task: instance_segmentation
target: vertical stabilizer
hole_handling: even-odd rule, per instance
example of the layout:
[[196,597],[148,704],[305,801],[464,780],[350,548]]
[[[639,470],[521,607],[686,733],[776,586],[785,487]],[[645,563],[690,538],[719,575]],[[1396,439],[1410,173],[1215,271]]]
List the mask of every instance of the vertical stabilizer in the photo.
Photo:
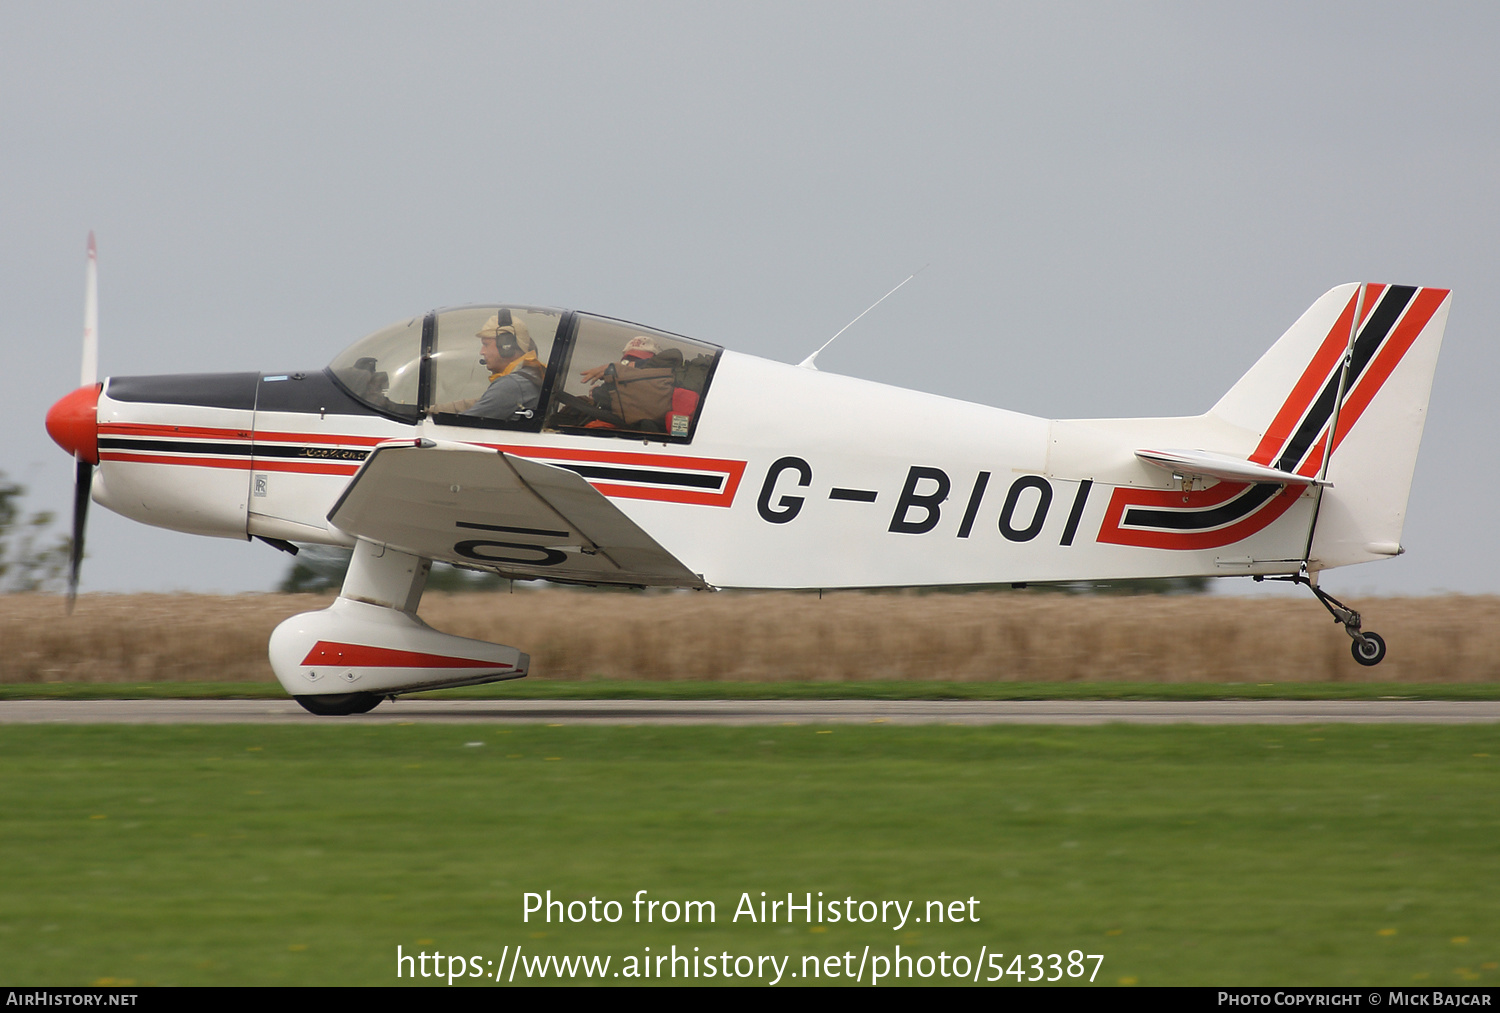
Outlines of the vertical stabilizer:
[[[1432,383],[1451,300],[1448,290],[1424,288],[1412,290],[1412,295],[1383,340],[1366,342],[1363,330],[1355,342],[1327,466],[1328,488],[1324,490],[1309,552],[1308,569],[1315,570],[1399,555],[1408,499],[1427,413]],[[1386,292],[1399,294],[1402,290],[1393,285]]]
[[1401,532],[1440,344],[1451,299],[1448,290],[1372,283],[1343,285],[1322,296],[1210,411],[1213,416],[1259,435],[1248,461],[1305,477],[1327,479],[1309,543],[1308,566],[1312,571],[1399,554]]

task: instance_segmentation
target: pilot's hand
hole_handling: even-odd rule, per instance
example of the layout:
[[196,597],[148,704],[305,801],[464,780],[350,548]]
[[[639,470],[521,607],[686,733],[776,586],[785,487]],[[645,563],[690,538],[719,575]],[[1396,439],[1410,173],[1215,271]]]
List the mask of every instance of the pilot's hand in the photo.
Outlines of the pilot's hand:
[[606,364],[583,371],[580,376],[584,383],[592,385],[601,381],[611,364]]

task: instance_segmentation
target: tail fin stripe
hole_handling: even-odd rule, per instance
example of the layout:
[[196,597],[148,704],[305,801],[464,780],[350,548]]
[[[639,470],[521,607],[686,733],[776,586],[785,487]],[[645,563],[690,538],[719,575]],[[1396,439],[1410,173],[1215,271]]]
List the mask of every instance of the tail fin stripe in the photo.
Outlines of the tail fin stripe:
[[[1346,396],[1417,291],[1412,286],[1390,286],[1384,293],[1355,340],[1349,376],[1344,385]],[[1297,430],[1276,462],[1275,467],[1285,471],[1296,471],[1320,434],[1331,421],[1339,395],[1340,381],[1339,371],[1335,371],[1327,380],[1312,409],[1303,419]]]
[[[1425,408],[1434,353],[1415,362],[1413,348],[1440,341],[1448,290],[1366,284],[1349,296],[1348,287],[1329,292],[1278,342],[1279,352],[1268,354],[1215,406],[1220,418],[1263,432],[1250,463],[1302,478],[1298,484],[1252,479],[1250,483],[1226,477],[1209,489],[1152,489],[1129,486],[1114,487],[1095,539],[1100,543],[1168,550],[1207,550],[1235,544],[1267,530],[1307,500],[1302,482],[1313,477],[1347,437],[1366,450],[1392,442],[1395,456],[1389,481],[1362,457],[1343,467],[1335,456],[1329,474],[1337,483],[1323,494],[1336,496],[1344,509],[1316,528],[1316,510],[1304,511],[1268,552],[1302,553],[1323,568],[1371,558],[1371,543],[1397,543],[1409,481],[1403,478],[1415,452],[1412,412]],[[1291,391],[1277,408],[1273,393],[1294,380]],[[1136,451],[1141,460],[1161,464],[1147,452]],[[1268,424],[1262,410],[1275,407]],[[1304,549],[1301,537],[1314,538]]]
[[1253,463],[1269,465],[1294,431],[1316,396],[1318,391],[1326,386],[1330,373],[1334,374],[1346,349],[1358,294],[1356,290],[1328,333],[1264,435],[1259,445],[1249,459]]
[[[1336,422],[1339,434],[1334,444],[1334,450],[1353,425],[1422,328],[1425,320],[1401,343],[1407,321],[1415,322],[1420,314],[1417,299],[1410,299],[1406,305],[1406,310],[1385,341],[1375,340],[1366,343],[1366,335],[1362,332],[1355,348],[1344,396]],[[1330,435],[1328,426],[1319,433],[1316,443],[1297,468],[1297,472],[1305,476],[1315,475],[1321,467]],[[1364,391],[1359,395],[1357,409],[1351,412],[1350,408],[1358,391]],[[1372,361],[1378,365],[1375,369],[1370,368]],[[1408,288],[1414,293],[1424,291]]]
[[1384,283],[1366,283],[1365,288],[1365,301],[1360,326],[1363,327],[1376,306],[1387,287]]
[[1348,388],[1352,390],[1382,345],[1410,306],[1418,289],[1411,286],[1393,286],[1388,289],[1389,297],[1381,300],[1377,312],[1361,331],[1356,340],[1351,359],[1351,367]]
[[1366,373],[1348,395],[1341,411],[1333,446],[1335,451],[1430,321],[1449,294],[1445,289],[1423,288],[1418,294],[1408,311],[1373,361]]
[[1336,370],[1327,380],[1312,407],[1286,445],[1281,454],[1272,466],[1284,471],[1294,471],[1320,432],[1324,430],[1332,416],[1339,392],[1340,371]]

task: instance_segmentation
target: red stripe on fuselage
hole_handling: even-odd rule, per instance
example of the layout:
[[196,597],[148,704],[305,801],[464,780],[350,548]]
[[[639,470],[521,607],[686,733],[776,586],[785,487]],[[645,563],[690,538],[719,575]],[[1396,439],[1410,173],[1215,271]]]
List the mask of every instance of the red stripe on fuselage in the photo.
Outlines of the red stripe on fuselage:
[[684,490],[644,486],[626,486],[603,482],[588,480],[599,493],[610,497],[713,506],[728,506],[733,494],[732,488],[729,492],[711,493],[693,490]]
[[234,441],[250,440],[252,431],[245,430],[208,427],[161,425],[133,423],[101,423],[98,428],[101,435],[112,435],[204,439],[216,439]]
[[1189,493],[1185,504],[1180,490],[1152,491],[1123,488],[1115,489],[1095,541],[1104,543],[1163,549],[1186,550],[1217,548],[1242,540],[1263,530],[1284,514],[1302,493],[1303,486],[1287,486],[1249,515],[1222,528],[1195,532],[1121,527],[1121,520],[1127,507],[1144,507],[1191,510],[1213,507],[1224,502],[1248,488],[1244,483],[1221,482],[1211,489]]
[[118,462],[179,465],[214,468],[245,470],[251,470],[251,460],[244,457],[234,457],[214,458],[194,456],[167,456],[152,454],[121,452],[103,452],[101,456],[101,462]]
[[347,445],[361,447],[372,447],[380,443],[389,442],[390,437],[370,437],[334,434],[329,435],[300,433],[270,432],[257,430],[254,434],[254,441],[259,442],[275,442]]
[[367,448],[388,441],[389,437],[371,437],[336,434],[317,434],[255,431],[223,428],[125,423],[103,423],[98,427],[101,435],[197,439],[215,439],[233,442],[263,442],[343,445],[360,448]]
[[729,460],[656,454],[488,444],[479,445],[529,459],[604,464],[618,464],[657,468],[669,471],[691,470],[726,475],[725,488],[717,492],[617,484],[628,479],[605,481],[587,480],[602,494],[613,497],[727,507],[732,505],[747,462]]
[[[591,482],[605,496],[698,505],[731,506],[747,465],[744,461],[630,452],[490,444],[474,444],[527,458],[548,461],[628,465],[674,471],[694,471],[725,475],[725,487],[717,492],[621,484],[622,480]],[[214,439],[237,444],[258,443],[337,445],[364,449],[390,440],[386,438],[328,434],[250,431],[224,428],[123,423],[112,423],[98,427],[102,435],[189,439]],[[175,455],[165,446],[153,453],[104,451],[101,460],[137,463],[170,464],[228,469],[346,476],[355,474],[359,463],[306,462],[264,457],[227,456],[223,458]]]
[[253,460],[243,457],[170,456],[163,454],[120,452],[106,452],[101,454],[101,461],[172,465],[239,470],[255,470],[327,475],[353,475],[358,465],[266,459]]

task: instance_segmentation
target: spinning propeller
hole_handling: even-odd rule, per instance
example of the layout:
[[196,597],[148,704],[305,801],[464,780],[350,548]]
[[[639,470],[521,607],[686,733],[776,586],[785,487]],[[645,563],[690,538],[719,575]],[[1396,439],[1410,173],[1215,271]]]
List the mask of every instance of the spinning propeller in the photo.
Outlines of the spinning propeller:
[[72,611],[75,602],[83,553],[85,528],[94,467],[98,462],[97,403],[101,387],[97,379],[97,257],[94,234],[89,232],[84,331],[82,355],[81,386],[55,403],[46,415],[46,426],[50,437],[75,457],[75,484],[67,597],[68,611]]

